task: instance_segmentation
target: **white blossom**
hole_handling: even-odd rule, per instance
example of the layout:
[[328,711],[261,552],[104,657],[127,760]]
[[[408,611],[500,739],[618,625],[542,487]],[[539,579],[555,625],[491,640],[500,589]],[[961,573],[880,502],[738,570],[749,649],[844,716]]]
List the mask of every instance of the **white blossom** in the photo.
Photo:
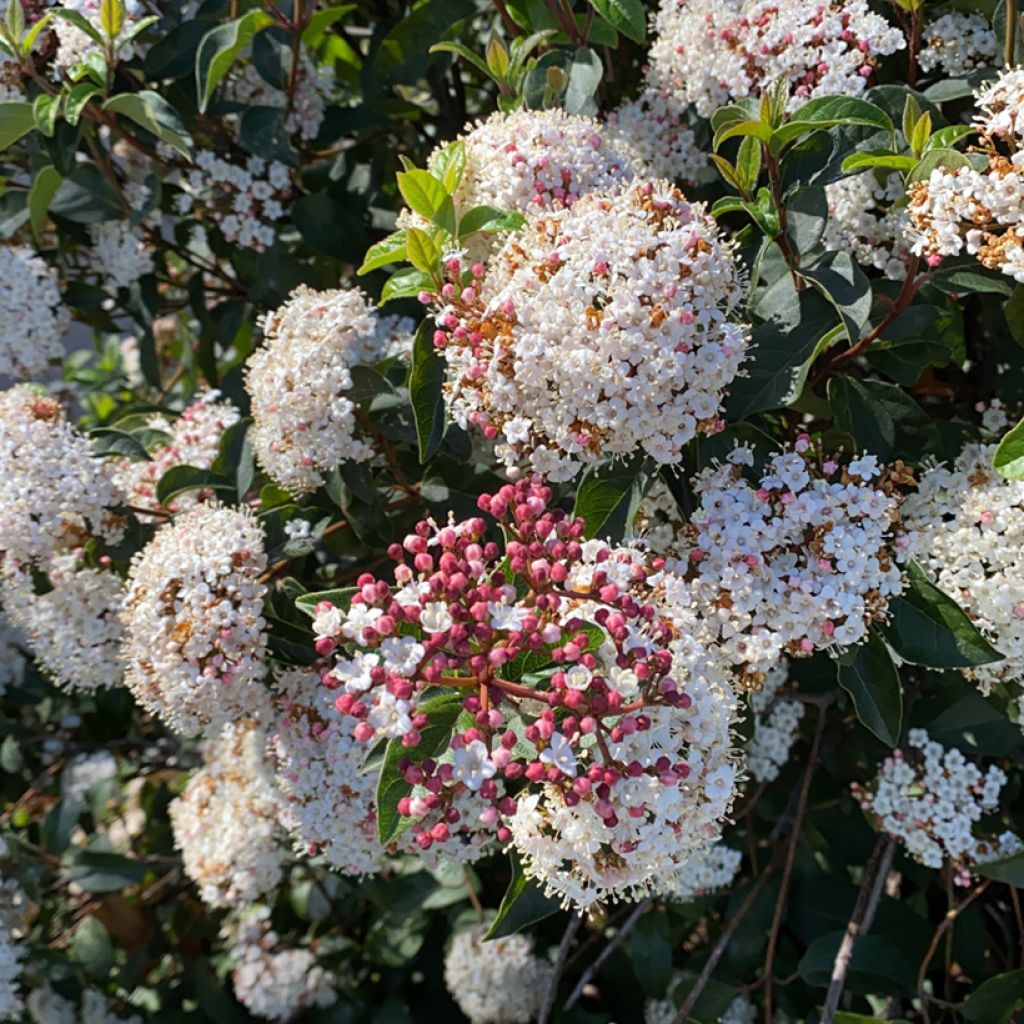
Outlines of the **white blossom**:
[[70,322],[70,315],[63,303],[56,272],[26,246],[4,245],[0,247],[0,279],[4,284],[0,299],[0,377],[38,378],[44,375],[49,365],[62,358],[64,353],[64,338]]

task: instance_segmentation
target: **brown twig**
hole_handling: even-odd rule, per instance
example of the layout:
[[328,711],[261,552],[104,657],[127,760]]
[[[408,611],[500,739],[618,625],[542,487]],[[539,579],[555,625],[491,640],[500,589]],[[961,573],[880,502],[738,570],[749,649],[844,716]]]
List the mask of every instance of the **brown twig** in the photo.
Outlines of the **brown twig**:
[[582,922],[582,917],[573,912],[563,935],[559,948],[554,969],[547,986],[537,1018],[537,1024],[546,1024],[549,1020],[554,1005],[561,976],[564,970],[569,950]]
[[831,1024],[843,992],[857,937],[871,928],[885,882],[888,876],[896,845],[891,837],[880,835],[866,867],[865,876],[834,963],[820,1024]]

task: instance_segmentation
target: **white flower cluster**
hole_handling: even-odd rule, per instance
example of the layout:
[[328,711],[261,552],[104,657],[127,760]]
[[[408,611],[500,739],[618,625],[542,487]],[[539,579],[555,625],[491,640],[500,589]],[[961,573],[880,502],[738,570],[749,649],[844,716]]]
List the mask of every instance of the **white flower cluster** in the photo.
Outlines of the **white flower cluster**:
[[650,48],[648,82],[681,105],[693,104],[700,116],[710,118],[717,108],[737,99],[755,95],[779,78],[788,80],[792,91],[790,109],[818,96],[863,94],[879,58],[894,53],[906,46],[902,33],[870,9],[866,0],[837,0],[814,3],[790,0],[663,0],[654,19],[655,38]]
[[324,474],[345,460],[367,461],[376,453],[372,444],[359,438],[355,404],[347,394],[352,387],[351,366],[375,363],[406,346],[404,339],[405,320],[380,319],[358,289],[341,289],[319,292],[302,285],[293,292],[285,304],[261,320],[266,341],[247,363],[246,386],[252,404],[253,426],[249,437],[260,466],[284,488],[297,495],[311,492],[324,483]]
[[382,864],[384,853],[377,839],[375,804],[376,773],[362,771],[367,749],[351,736],[355,720],[336,711],[334,691],[323,685],[317,672],[306,670],[292,670],[282,674],[275,685],[275,705],[279,713],[272,730],[271,747],[275,758],[277,783],[282,793],[281,823],[292,836],[298,849],[308,854],[323,854],[332,867],[353,875],[374,873]]
[[867,454],[842,466],[827,458],[819,469],[805,437],[768,461],[757,487],[744,478],[743,466],[753,466],[753,454],[747,447],[736,448],[725,463],[703,472],[694,482],[700,505],[691,518],[691,548],[673,565],[682,573],[689,561],[694,600],[699,613],[722,654],[736,664],[763,673],[775,665],[783,652],[799,656],[836,646],[847,647],[864,641],[870,623],[885,616],[889,600],[902,591],[902,574],[896,563],[896,528],[899,517],[899,499],[880,477],[878,459]]
[[82,545],[91,535],[115,544],[123,534],[123,520],[110,511],[124,499],[110,478],[106,463],[91,456],[88,440],[73,429],[58,402],[25,385],[0,393],[0,507],[5,511],[0,523],[0,548],[8,562],[35,563]]
[[293,94],[290,100],[286,91],[279,90],[267,82],[252,63],[243,64],[237,77],[230,82],[229,98],[245,108],[262,106],[266,107],[285,108],[283,124],[288,134],[297,134],[304,141],[312,141],[319,133],[334,84],[333,75],[318,66],[305,49],[299,55]]
[[106,221],[90,227],[91,247],[89,251],[90,265],[109,291],[114,292],[121,288],[128,288],[143,276],[152,272],[155,266],[153,256],[140,227],[134,227],[125,221]]
[[0,279],[5,283],[0,298],[0,377],[37,378],[43,375],[49,365],[64,355],[63,339],[70,322],[70,316],[63,304],[56,272],[28,247],[3,244],[0,248]]
[[45,593],[36,593],[31,572],[7,568],[0,579],[0,594],[10,620],[22,633],[39,666],[57,685],[76,690],[90,691],[119,685],[122,675],[120,648],[123,634],[119,611],[123,597],[123,583],[114,571],[84,565],[76,553],[53,557],[42,564],[51,586]]
[[[647,893],[686,891],[689,858],[708,849],[719,836],[735,792],[736,775],[731,727],[736,711],[736,696],[723,663],[697,639],[698,624],[689,607],[687,582],[668,573],[649,581],[660,589],[657,611],[675,632],[672,638],[658,641],[672,655],[672,673],[688,698],[676,707],[652,706],[646,711],[650,727],[623,735],[607,745],[615,763],[636,765],[640,772],[628,772],[600,791],[601,809],[595,806],[596,789],[571,805],[553,784],[520,798],[508,825],[526,874],[544,884],[546,892],[583,909],[607,897],[635,898]],[[617,646],[607,639],[598,651],[594,672],[608,678],[613,688],[628,700],[640,690],[634,672],[617,669]],[[630,548],[617,548],[598,565],[608,579],[625,587],[646,556]],[[585,586],[598,563],[583,564],[567,580],[568,590]],[[597,610],[584,604],[568,613],[588,621]],[[640,648],[652,641],[636,629],[628,642]],[[665,769],[659,776],[642,771],[660,764]],[[601,542],[591,541],[587,546],[600,551]],[[553,760],[565,770],[576,767]],[[611,806],[612,816],[599,813]]]
[[532,941],[523,933],[483,942],[486,927],[479,926],[455,932],[444,962],[444,976],[447,989],[471,1024],[528,1024],[535,1019],[552,973],[552,967],[534,954]]
[[1012,854],[1024,849],[1020,839],[1011,832],[995,837],[980,837],[975,834],[976,823],[986,814],[997,810],[1000,791],[1007,781],[1005,773],[993,764],[985,773],[956,749],[947,749],[930,739],[926,731],[914,728],[908,734],[909,756],[899,749],[884,761],[877,776],[866,788],[855,785],[852,790],[863,810],[876,820],[878,827],[899,841],[911,857],[926,866],[936,870],[949,860],[956,870],[958,884],[969,884],[972,865]]
[[280,882],[286,850],[277,837],[279,803],[272,768],[266,756],[266,734],[252,721],[226,725],[220,736],[204,745],[204,765],[190,777],[182,794],[171,803],[169,811],[177,847],[181,850],[185,871],[198,887],[202,900],[213,907],[250,903],[272,890]]
[[202,219],[207,216],[214,221],[226,241],[261,252],[273,244],[278,234],[277,223],[286,217],[292,184],[288,166],[251,155],[242,163],[218,156],[210,150],[202,150],[197,153],[194,166],[181,182],[182,190],[178,197],[178,210],[182,215],[194,212]]
[[987,694],[996,682],[1024,678],[1024,482],[1003,479],[992,466],[996,445],[969,444],[950,469],[941,465],[924,473],[917,491],[908,498],[903,511],[912,539],[911,553],[937,586],[955,600],[1005,658],[999,662],[963,671]]
[[118,773],[117,759],[108,750],[100,750],[92,753],[84,752],[77,755],[69,761],[61,776],[61,796],[67,805],[77,808],[85,808],[90,791],[103,783],[116,778]]
[[906,206],[897,202],[905,195],[901,174],[888,174],[881,182],[872,170],[826,185],[829,216],[822,241],[828,251],[849,252],[863,267],[881,270],[888,279],[901,280],[906,277],[906,263],[910,256],[910,246],[905,237],[909,222]]
[[142,1017],[136,1014],[122,1019],[112,1011],[105,995],[96,989],[85,989],[82,994],[80,1007],[52,990],[48,984],[32,991],[25,1002],[32,1024],[142,1024]]
[[922,47],[918,55],[918,66],[926,75],[936,71],[950,77],[962,76],[977,68],[995,64],[999,53],[998,39],[988,20],[981,14],[951,10],[929,21],[924,27],[922,34]]
[[700,172],[707,164],[707,157],[697,145],[693,134],[670,95],[653,88],[645,88],[635,100],[625,103],[608,115],[605,134],[623,150],[633,154],[633,165],[643,168],[645,176],[689,183],[695,182]]
[[977,123],[980,133],[978,149],[989,157],[983,170],[972,164],[952,169],[940,166],[932,170],[927,180],[914,182],[907,188],[910,196],[908,236],[915,254],[927,256],[930,267],[939,265],[945,256],[972,255],[986,268],[996,269],[1024,284],[1024,227],[1020,220],[1020,210],[1024,202],[1024,68],[1006,69],[994,83],[979,94]]
[[693,854],[681,863],[674,878],[663,888],[663,895],[677,902],[687,902],[708,893],[727,888],[732,884],[742,863],[742,853],[719,842],[706,850]]
[[261,611],[266,588],[259,580],[267,565],[261,528],[247,510],[200,504],[160,528],[151,542],[133,558],[122,615],[126,634],[123,653],[127,668],[125,680],[139,704],[160,716],[171,729],[190,737],[266,708],[267,693],[262,684],[266,646],[266,622]]
[[[0,1021],[17,1021],[25,1010],[19,980],[26,948],[23,942],[21,906],[25,898],[13,879],[0,884]],[[0,839],[0,858],[6,850]]]
[[[83,30],[64,18],[54,18],[52,24],[57,36],[58,48],[52,64],[54,74],[58,79],[63,75],[73,76],[76,68],[93,55],[103,55],[102,47]],[[123,24],[114,45],[119,45],[118,56],[122,59],[129,59],[139,50],[136,42],[125,45],[124,40],[147,11],[142,0],[124,0],[123,13]],[[60,0],[59,7],[82,15],[102,36],[101,17],[102,0]]]
[[[162,413],[153,416],[146,422],[149,429],[166,435],[150,453],[151,461],[122,460],[116,465],[115,478],[131,505],[157,509],[156,487],[162,476],[175,466],[186,465],[208,470],[217,458],[224,432],[239,421],[240,413],[232,403],[220,400],[220,391],[208,390],[196,397],[176,419],[172,420]],[[172,499],[168,508],[176,513],[190,507],[208,495],[201,491],[191,491]]]
[[[644,1024],[673,1024],[677,1013],[677,1007],[671,993],[678,983],[678,978],[670,988],[669,998],[662,1000],[647,1000],[645,1004],[644,1017]],[[757,1009],[746,995],[739,995],[731,1002],[722,1016],[718,1018],[717,1024],[757,1024]]]
[[590,194],[570,208],[539,218],[504,244],[483,281],[481,294],[440,312],[439,323],[456,325],[443,350],[448,366],[447,390],[454,418],[463,426],[473,422],[498,439],[497,454],[509,469],[525,465],[558,483],[572,478],[581,466],[644,451],[661,464],[678,461],[682,447],[696,434],[716,427],[725,390],[738,373],[746,348],[745,328],[727,319],[742,301],[743,285],[729,246],[701,205],[689,204],[677,189],[660,181],[636,185],[616,194]]
[[799,725],[804,715],[804,706],[800,701],[778,697],[778,692],[788,679],[788,662],[781,661],[767,673],[762,688],[752,692],[750,700],[754,714],[753,733],[747,744],[745,766],[751,778],[763,783],[774,781],[778,776],[781,768],[788,761],[791,750],[799,736]]

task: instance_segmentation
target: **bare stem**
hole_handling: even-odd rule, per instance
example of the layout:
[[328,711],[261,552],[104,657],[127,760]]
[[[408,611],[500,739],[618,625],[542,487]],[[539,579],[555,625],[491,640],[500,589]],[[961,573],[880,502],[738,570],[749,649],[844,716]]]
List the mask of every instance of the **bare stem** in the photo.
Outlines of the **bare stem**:
[[555,1001],[561,976],[564,970],[570,948],[577,932],[582,922],[582,917],[573,913],[570,919],[560,944],[554,969],[544,995],[537,1019],[537,1024],[548,1024]]

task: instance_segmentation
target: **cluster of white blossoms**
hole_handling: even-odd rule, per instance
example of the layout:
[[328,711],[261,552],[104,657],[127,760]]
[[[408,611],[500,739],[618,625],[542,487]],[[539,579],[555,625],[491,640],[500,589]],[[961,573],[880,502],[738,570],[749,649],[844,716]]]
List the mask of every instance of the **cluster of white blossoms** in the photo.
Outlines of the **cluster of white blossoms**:
[[633,163],[642,168],[645,175],[650,177],[692,183],[696,181],[699,173],[707,164],[707,158],[702,149],[698,147],[693,133],[670,95],[654,88],[645,88],[636,99],[625,103],[608,115],[605,134],[627,152],[633,153]]
[[[208,470],[217,458],[224,432],[239,421],[240,413],[232,403],[220,400],[220,391],[208,390],[199,395],[173,420],[163,413],[150,417],[147,423],[149,429],[165,436],[150,452],[150,461],[123,459],[116,465],[115,478],[132,506],[157,509],[156,488],[160,478],[174,466],[185,465]],[[171,500],[167,509],[177,512],[190,507],[209,494],[200,490],[187,492]]]
[[870,623],[884,617],[891,598],[903,590],[897,532],[900,500],[889,472],[883,472],[874,456],[866,455],[843,464],[831,457],[819,462],[806,435],[768,461],[757,484],[749,483],[742,470],[755,464],[752,451],[744,447],[735,448],[726,462],[701,473],[694,482],[699,503],[683,536],[689,544],[670,565],[690,578],[696,608],[721,655],[759,674],[774,666],[783,652],[800,657],[822,649],[853,646],[865,640]]
[[267,567],[262,530],[249,511],[208,504],[194,507],[158,529],[152,541],[133,558],[123,607],[125,680],[138,703],[160,716],[171,729],[190,737],[248,715],[257,715],[266,707],[267,693],[261,682],[265,671],[266,625],[262,610],[266,586],[258,580]]
[[250,156],[242,163],[216,155],[213,151],[205,149],[197,153],[194,165],[180,182],[181,189],[177,202],[178,212],[184,215],[195,213],[201,221],[208,217],[216,224],[225,241],[262,252],[273,244],[279,233],[278,223],[286,216],[292,189],[289,167],[281,163]]
[[727,888],[732,884],[740,868],[743,857],[742,853],[721,843],[717,843],[706,850],[693,854],[680,864],[673,879],[663,886],[662,895],[676,902],[687,902],[703,895]]
[[905,236],[909,223],[906,206],[898,202],[905,196],[901,174],[887,174],[881,182],[872,170],[826,185],[829,216],[822,240],[827,250],[850,253],[863,267],[881,270],[889,279],[902,280],[906,275],[906,264],[911,254],[911,247]]
[[215,907],[249,903],[274,889],[281,879],[286,850],[277,838],[279,802],[272,767],[266,755],[266,734],[252,721],[226,725],[220,735],[204,744],[204,765],[190,777],[182,794],[171,803],[169,812],[177,847],[181,850],[185,872],[196,883],[203,901]]
[[100,750],[91,753],[83,752],[74,756],[68,763],[61,775],[61,796],[65,804],[73,808],[84,808],[90,793],[94,788],[117,777],[118,767],[116,758],[108,750]]
[[114,292],[122,288],[128,288],[143,276],[152,272],[155,266],[153,255],[140,227],[134,227],[127,222],[114,220],[90,226],[91,247],[89,251],[90,266],[101,279],[108,290]]
[[964,671],[987,694],[996,682],[1024,678],[1024,482],[1005,480],[992,466],[996,444],[968,444],[951,468],[939,465],[923,474],[918,490],[907,499],[903,514],[912,538],[911,553],[934,583],[965,610],[977,627],[1004,656],[1004,660]]
[[453,416],[461,425],[476,424],[497,441],[496,454],[508,468],[528,467],[554,482],[570,480],[582,466],[644,452],[661,464],[678,461],[682,447],[698,433],[717,429],[724,393],[740,369],[747,342],[745,327],[727,319],[743,302],[744,287],[731,250],[702,205],[689,203],[672,185],[661,181],[637,184],[615,194],[589,194],[570,208],[539,217],[504,244],[478,288],[443,289],[437,337],[448,366],[447,392]]
[[[677,1007],[672,993],[682,979],[677,977],[670,986],[668,997],[662,1000],[647,1000],[644,1007],[644,1024],[673,1024],[677,1014]],[[738,995],[728,1006],[725,1011],[717,1020],[716,1024],[757,1024],[757,1009],[746,995]]]
[[232,983],[236,998],[254,1017],[276,1022],[288,1022],[304,1010],[332,1005],[336,999],[333,977],[317,964],[314,954],[309,949],[281,947],[279,937],[270,924],[270,908],[256,904],[225,925],[222,934],[230,944],[229,956],[233,964]]
[[304,48],[299,54],[294,87],[290,99],[287,91],[276,88],[265,80],[251,62],[243,64],[237,76],[230,82],[228,97],[245,109],[255,107],[285,108],[283,124],[286,131],[307,142],[316,138],[322,125],[334,82],[334,75],[318,66]]
[[851,788],[862,809],[874,819],[879,828],[900,841],[910,856],[929,868],[938,869],[947,861],[953,865],[958,885],[970,884],[972,865],[1008,856],[1024,849],[1024,843],[1010,831],[997,836],[978,836],[974,828],[980,819],[998,808],[998,798],[1008,776],[995,764],[983,772],[957,749],[948,749],[930,739],[926,731],[914,728],[907,735],[908,754],[899,749],[884,761],[876,778],[865,788],[856,784]]
[[371,874],[380,868],[385,854],[377,839],[375,796],[377,781],[375,772],[362,770],[367,748],[352,737],[353,719],[340,713],[335,706],[335,692],[323,684],[317,671],[291,670],[281,674],[274,688],[274,701],[277,711],[270,739],[276,767],[277,784],[282,794],[280,822],[293,838],[297,849],[309,855],[322,854],[331,866],[351,875]]
[[261,320],[265,341],[247,363],[246,388],[251,400],[253,423],[250,438],[259,465],[282,486],[295,495],[307,494],[323,484],[324,474],[344,461],[367,461],[375,455],[375,446],[359,436],[355,402],[348,396],[353,384],[350,370],[355,365],[375,363],[411,348],[411,335],[404,334],[409,321],[392,317],[380,318],[359,289],[314,290],[300,285],[285,304]]
[[103,460],[92,457],[87,439],[75,431],[58,402],[28,386],[18,386],[0,393],[0,508],[5,509],[0,525],[0,547],[8,571],[14,563],[36,563],[80,546],[93,536],[115,544],[123,535],[124,519],[111,511],[124,501]]
[[54,992],[47,984],[32,991],[26,1001],[26,1009],[33,1024],[142,1024],[143,1017],[135,1014],[122,1018],[113,1012],[105,995],[96,989],[87,989],[82,992],[80,1006]]
[[930,266],[938,266],[945,256],[972,255],[986,268],[998,270],[1024,284],[1024,228],[1020,221],[1020,210],[1024,202],[1024,68],[1006,69],[996,81],[977,95],[979,141],[976,149],[988,159],[982,170],[973,163],[955,168],[936,167],[926,180],[912,182],[907,189],[910,197],[908,235],[914,254],[925,255]]
[[768,783],[777,779],[781,768],[788,760],[792,749],[799,737],[799,725],[805,710],[802,702],[778,696],[779,691],[788,679],[788,662],[782,661],[768,671],[761,689],[752,691],[750,698],[751,708],[754,713],[753,733],[746,746],[745,769],[756,782]]
[[973,70],[996,63],[999,53],[999,44],[995,33],[987,18],[980,14],[951,10],[929,21],[924,27],[921,40],[922,46],[917,58],[919,68],[926,74],[938,71],[947,76],[954,77],[964,75]]
[[[24,907],[25,901],[23,892],[12,878],[0,883],[0,1021],[19,1020],[24,1010],[24,1004],[19,981],[24,957],[27,950],[23,941]],[[4,857],[6,850],[4,842],[0,838],[0,858]]]
[[[59,79],[63,76],[72,76],[78,66],[94,55],[103,56],[103,47],[87,33],[70,21],[63,18],[54,18],[51,24],[57,35],[58,48],[52,64],[54,75]],[[128,60],[138,51],[138,43],[134,40],[126,45],[125,40],[136,24],[147,13],[143,0],[123,0],[123,23],[115,41],[119,58]],[[82,15],[100,35],[104,35],[101,23],[101,11],[103,0],[60,0],[59,7]]]
[[861,95],[866,89],[879,59],[905,47],[904,34],[870,9],[866,0],[834,0],[828,3],[806,3],[794,0],[662,0],[654,20],[655,38],[650,48],[648,82],[682,106],[692,104],[701,116],[710,118],[717,108],[737,99],[755,95],[779,78],[788,80],[791,88],[790,110],[811,98],[829,95]]
[[525,934],[517,934],[482,942],[487,929],[481,925],[455,932],[444,962],[444,976],[447,989],[471,1024],[528,1024],[535,1019],[552,974],[552,966],[534,954],[532,941]]
[[70,316],[63,304],[57,273],[28,247],[4,244],[0,249],[0,278],[4,283],[3,293],[0,297],[0,377],[37,378],[43,375],[49,365],[64,355],[63,339],[70,322]]
[[84,564],[78,552],[54,556],[40,565],[49,581],[50,589],[37,593],[31,570],[21,571],[7,567],[0,578],[0,595],[10,620],[21,632],[39,667],[59,686],[82,691],[90,691],[119,685],[122,677],[120,650],[123,633],[119,612],[123,595],[123,583],[118,574],[107,567],[94,567]]

